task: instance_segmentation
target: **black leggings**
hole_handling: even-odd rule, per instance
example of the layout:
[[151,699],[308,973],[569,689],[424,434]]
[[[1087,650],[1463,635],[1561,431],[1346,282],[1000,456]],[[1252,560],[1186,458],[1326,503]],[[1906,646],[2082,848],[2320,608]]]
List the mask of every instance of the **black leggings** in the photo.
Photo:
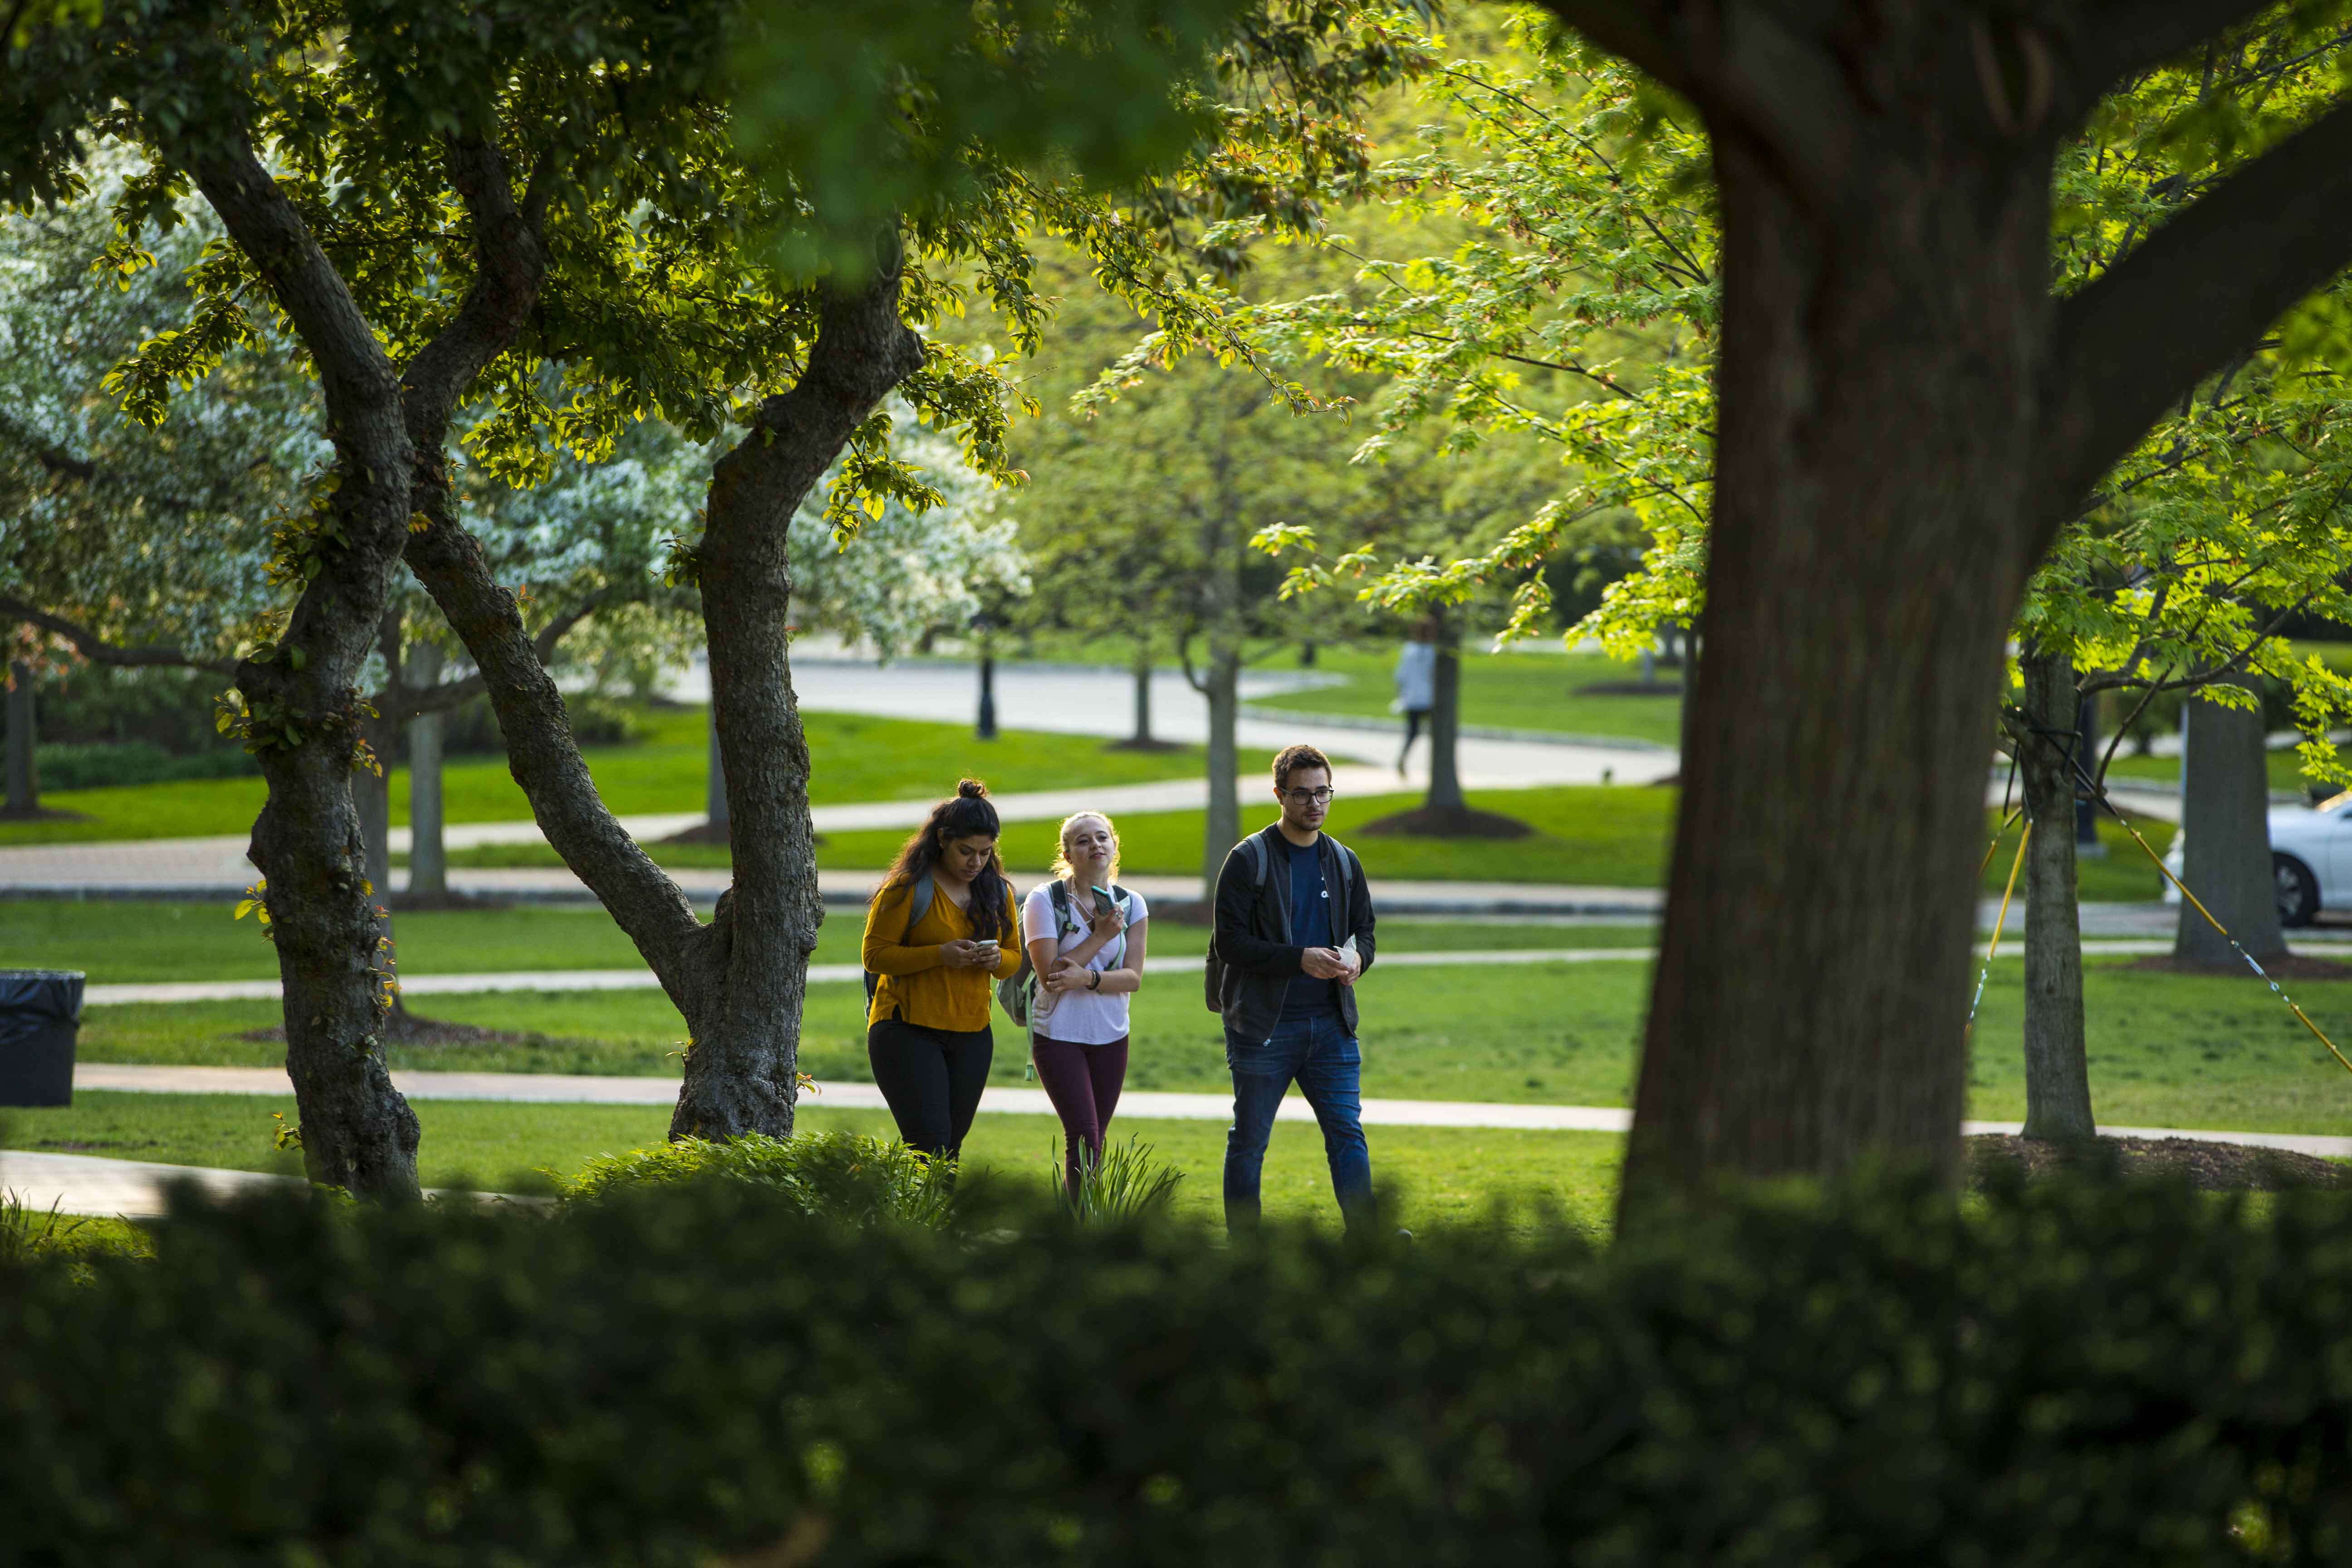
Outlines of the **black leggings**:
[[916,1150],[957,1157],[974,1117],[992,1061],[992,1034],[987,1026],[974,1031],[953,1031],[916,1025],[893,1017],[870,1024],[867,1050],[873,1077],[891,1110],[903,1142]]

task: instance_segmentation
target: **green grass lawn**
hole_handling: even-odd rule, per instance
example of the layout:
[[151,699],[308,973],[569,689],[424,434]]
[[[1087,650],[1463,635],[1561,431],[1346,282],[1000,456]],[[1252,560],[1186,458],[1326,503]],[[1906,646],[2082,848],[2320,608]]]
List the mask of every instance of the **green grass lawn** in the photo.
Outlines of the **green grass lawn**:
[[[1360,835],[1361,825],[1421,804],[1417,795],[1341,795],[1332,808],[1329,830],[1357,848],[1376,877],[1648,888],[1663,886],[1679,792],[1671,786],[1559,786],[1470,793],[1472,805],[1517,818],[1538,829],[1533,837],[1511,840],[1475,840]],[[1190,876],[1199,870],[1207,829],[1203,811],[1123,814],[1118,819],[1125,871]],[[2109,856],[2080,866],[2080,898],[2094,901],[2147,900],[2160,896],[2159,874],[2117,825],[2103,819],[2099,829]],[[818,850],[819,866],[836,869],[872,869],[888,864],[906,836],[897,832],[867,831],[829,834]],[[1018,879],[1045,875],[1055,851],[1057,825],[1051,822],[1008,823],[1001,845],[1007,865]],[[455,864],[478,866],[551,866],[561,863],[551,847],[533,845],[483,847],[452,855]],[[662,845],[650,847],[663,864],[684,868],[724,867],[730,859],[724,847]],[[1984,872],[1987,891],[2000,892],[2017,839],[2012,828]],[[2134,818],[2159,855],[2169,847],[2172,826],[2153,819]],[[1271,808],[1244,813],[1244,828],[1254,830],[1271,818]],[[1999,815],[1988,813],[1988,844]]]
[[[818,804],[940,797],[951,792],[960,775],[980,775],[999,792],[1066,787],[1075,775],[1106,785],[1199,775],[1205,764],[1196,747],[1153,752],[1116,752],[1087,738],[1012,730],[990,742],[977,742],[964,726],[811,711],[803,715],[812,757],[811,797]],[[0,823],[0,845],[247,834],[267,796],[263,780],[250,777],[46,794],[45,805],[82,814],[84,819]],[[605,804],[618,815],[699,812],[707,798],[708,740],[703,709],[662,708],[639,710],[646,737],[631,746],[591,748],[585,753]],[[450,823],[525,820],[532,814],[502,756],[453,760],[444,771],[445,808]],[[390,782],[394,824],[406,825],[408,791],[405,769],[395,769]]]
[[[1404,1226],[1480,1217],[1498,1202],[1530,1199],[1553,1205],[1570,1220],[1593,1230],[1607,1228],[1622,1140],[1608,1134],[1375,1127],[1370,1133],[1375,1181],[1401,1199],[1394,1216]],[[111,1157],[297,1174],[299,1156],[274,1149],[272,1111],[293,1117],[292,1097],[89,1093],[70,1108],[0,1111],[0,1148],[84,1152]],[[475,1101],[419,1101],[421,1179],[428,1185],[533,1190],[545,1186],[537,1171],[572,1174],[590,1158],[656,1143],[667,1134],[667,1107],[539,1106]],[[1175,1196],[1180,1213],[1218,1216],[1224,1127],[1216,1121],[1121,1120],[1113,1121],[1114,1138],[1136,1137],[1184,1173]],[[1265,1164],[1263,1199],[1268,1215],[1337,1218],[1318,1134],[1311,1124],[1278,1123]],[[1045,1185],[1055,1166],[1058,1129],[1048,1116],[982,1113],[966,1146],[967,1168]],[[887,1137],[892,1131],[887,1113],[809,1107],[802,1122],[810,1131],[841,1128]]]
[[[2078,859],[2078,898],[2084,901],[2146,901],[2161,898],[2163,876],[2129,833],[2111,817],[2103,814],[2097,823],[2098,838],[2107,852],[2103,858]],[[2004,889],[2013,867],[2021,828],[2012,826],[2001,834],[1981,878],[1984,892],[1997,895]],[[2135,816],[2130,820],[2148,847],[2160,856],[2168,850],[2176,826],[2160,820]],[[2019,868],[2019,895],[2022,895],[2024,872]],[[2021,910],[2012,907],[2011,921],[2021,918]],[[1989,814],[1989,829],[1998,819],[1997,814]]]
[[[276,953],[252,921],[236,921],[226,903],[122,901],[84,903],[0,900],[0,955],[10,967],[81,969],[94,984],[275,978]],[[443,974],[639,967],[643,962],[626,937],[598,905],[563,905],[399,914],[394,921],[400,963],[407,973]],[[1591,926],[1472,921],[1382,922],[1379,934],[1391,952],[1646,945],[1655,934],[1650,926]],[[821,928],[815,963],[855,963],[859,953],[862,913],[834,909]],[[1196,957],[1205,952],[1206,928],[1163,921],[1148,951]]]
[[[2179,756],[2142,756],[2119,754],[2110,768],[2110,778],[2138,784],[2179,784],[2180,760]],[[2293,750],[2267,752],[2265,760],[2270,789],[2305,795],[2312,782],[2303,773],[2299,752]],[[2338,786],[2329,785],[2330,794]]]
[[[1680,695],[1592,695],[1579,689],[1593,683],[1636,681],[1638,668],[1598,655],[1568,653],[1549,640],[1498,653],[1464,649],[1461,695],[1463,721],[1466,724],[1640,740],[1670,746],[1679,744]],[[1320,647],[1313,668],[1349,678],[1346,684],[1265,698],[1258,706],[1291,711],[1391,718],[1396,648]],[[1295,655],[1259,668],[1297,668]],[[1678,681],[1679,671],[1661,671],[1661,681]]]
[[[1377,1097],[1605,1105],[1627,1103],[1649,979],[1643,961],[1572,964],[1376,969],[1365,982],[1364,1092]],[[2352,1080],[2258,982],[2137,972],[2120,961],[2094,958],[2085,969],[2093,1087],[2101,1120],[2115,1123],[2352,1134]],[[397,1067],[654,1075],[676,1073],[684,1025],[656,991],[610,993],[508,993],[418,999],[423,1015],[519,1036],[511,1040],[393,1052]],[[274,1002],[88,1008],[80,1037],[85,1060],[276,1065],[283,1049],[264,1034],[279,1021]],[[1222,1090],[1229,1084],[1217,1021],[1202,1007],[1195,971],[1148,984],[1136,999],[1129,1085],[1137,1089]],[[2021,964],[2012,956],[1998,962],[1973,1037],[1969,1114],[1987,1119],[2021,1118]],[[866,1079],[862,994],[854,983],[812,986],[803,1040],[803,1066],[821,1079]],[[2294,994],[2324,1029],[2352,1051],[2352,964],[2344,982],[2300,982]],[[1020,1085],[1024,1059],[1015,1034],[1001,1027],[992,1082]]]
[[[1360,849],[1374,875],[1391,878],[1566,882],[1597,886],[1659,886],[1678,792],[1667,786],[1565,786],[1470,793],[1472,805],[1517,817],[1539,829],[1537,837],[1514,840],[1470,840],[1355,836],[1360,824],[1420,805],[1418,794],[1341,796],[1332,809],[1329,830]],[[1120,814],[1123,870],[1139,873],[1189,875],[1200,871],[1206,830],[1204,811]],[[867,869],[888,865],[907,835],[891,830],[829,833],[818,848],[818,864],[824,868]],[[1000,845],[1010,871],[1023,879],[1045,875],[1057,847],[1056,822],[1008,823]],[[551,866],[560,862],[545,845],[483,847],[452,854],[452,864],[476,866]],[[647,847],[662,864],[681,868],[724,867],[730,858],[722,847],[664,845]],[[1244,813],[1244,829],[1253,831],[1273,818],[1272,806]]]

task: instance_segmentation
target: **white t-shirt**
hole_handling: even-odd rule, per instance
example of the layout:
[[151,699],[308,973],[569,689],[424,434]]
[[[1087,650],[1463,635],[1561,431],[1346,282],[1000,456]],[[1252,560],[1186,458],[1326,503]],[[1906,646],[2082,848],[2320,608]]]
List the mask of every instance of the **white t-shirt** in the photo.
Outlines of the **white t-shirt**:
[[[1052,994],[1039,985],[1035,1032],[1044,1037],[1075,1044],[1103,1045],[1120,1039],[1129,1034],[1129,994],[1080,990]],[[1125,933],[1105,944],[1087,963],[1088,969],[1105,972],[1124,966],[1128,937],[1149,917],[1144,897],[1130,890],[1128,897],[1129,920]],[[1024,902],[1023,943],[1056,934],[1056,916],[1049,883],[1034,889]],[[1091,933],[1080,912],[1093,903],[1091,897],[1067,903],[1076,929],[1058,932],[1057,952],[1068,952],[1087,941]]]

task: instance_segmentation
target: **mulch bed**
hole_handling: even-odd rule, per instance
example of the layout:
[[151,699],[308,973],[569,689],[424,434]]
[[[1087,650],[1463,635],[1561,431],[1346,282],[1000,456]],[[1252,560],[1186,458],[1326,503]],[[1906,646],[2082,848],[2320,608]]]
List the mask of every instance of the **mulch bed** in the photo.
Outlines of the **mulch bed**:
[[1513,817],[1471,808],[1433,808],[1427,805],[1383,816],[1354,828],[1353,837],[1381,837],[1399,836],[1496,840],[1517,839],[1535,836],[1536,828]]
[[2273,1191],[2301,1187],[2341,1188],[2352,1184],[2352,1170],[2315,1156],[2275,1149],[2180,1138],[2101,1137],[2089,1145],[2026,1140],[2017,1135],[1972,1135],[1965,1141],[1973,1185],[1982,1186],[2001,1168],[2021,1166],[2029,1179],[2072,1173],[2095,1174],[2110,1161],[2123,1175],[2186,1179],[2195,1189],[2208,1191]]
[[[2352,981],[2352,963],[2304,954],[2287,953],[2260,958],[2264,971],[2277,980]],[[2219,964],[2187,962],[2169,954],[2143,956],[2126,965],[2130,968],[2153,972],[2240,979],[2258,983],[2257,977],[2242,961],[2233,958]]]

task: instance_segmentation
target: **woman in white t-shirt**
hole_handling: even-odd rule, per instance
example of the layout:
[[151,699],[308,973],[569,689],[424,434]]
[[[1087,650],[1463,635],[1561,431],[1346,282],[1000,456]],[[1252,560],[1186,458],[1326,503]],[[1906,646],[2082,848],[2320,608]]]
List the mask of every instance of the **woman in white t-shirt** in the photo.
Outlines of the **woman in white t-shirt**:
[[1033,1014],[1033,1054],[1037,1074],[1063,1123],[1068,1181],[1074,1192],[1080,1178],[1082,1157],[1099,1163],[1106,1131],[1123,1085],[1129,1053],[1129,996],[1139,988],[1145,956],[1147,909],[1139,894],[1115,895],[1119,841],[1108,816],[1091,812],[1072,816],[1062,825],[1055,881],[1032,891],[1023,909],[1023,935],[1039,984]]

